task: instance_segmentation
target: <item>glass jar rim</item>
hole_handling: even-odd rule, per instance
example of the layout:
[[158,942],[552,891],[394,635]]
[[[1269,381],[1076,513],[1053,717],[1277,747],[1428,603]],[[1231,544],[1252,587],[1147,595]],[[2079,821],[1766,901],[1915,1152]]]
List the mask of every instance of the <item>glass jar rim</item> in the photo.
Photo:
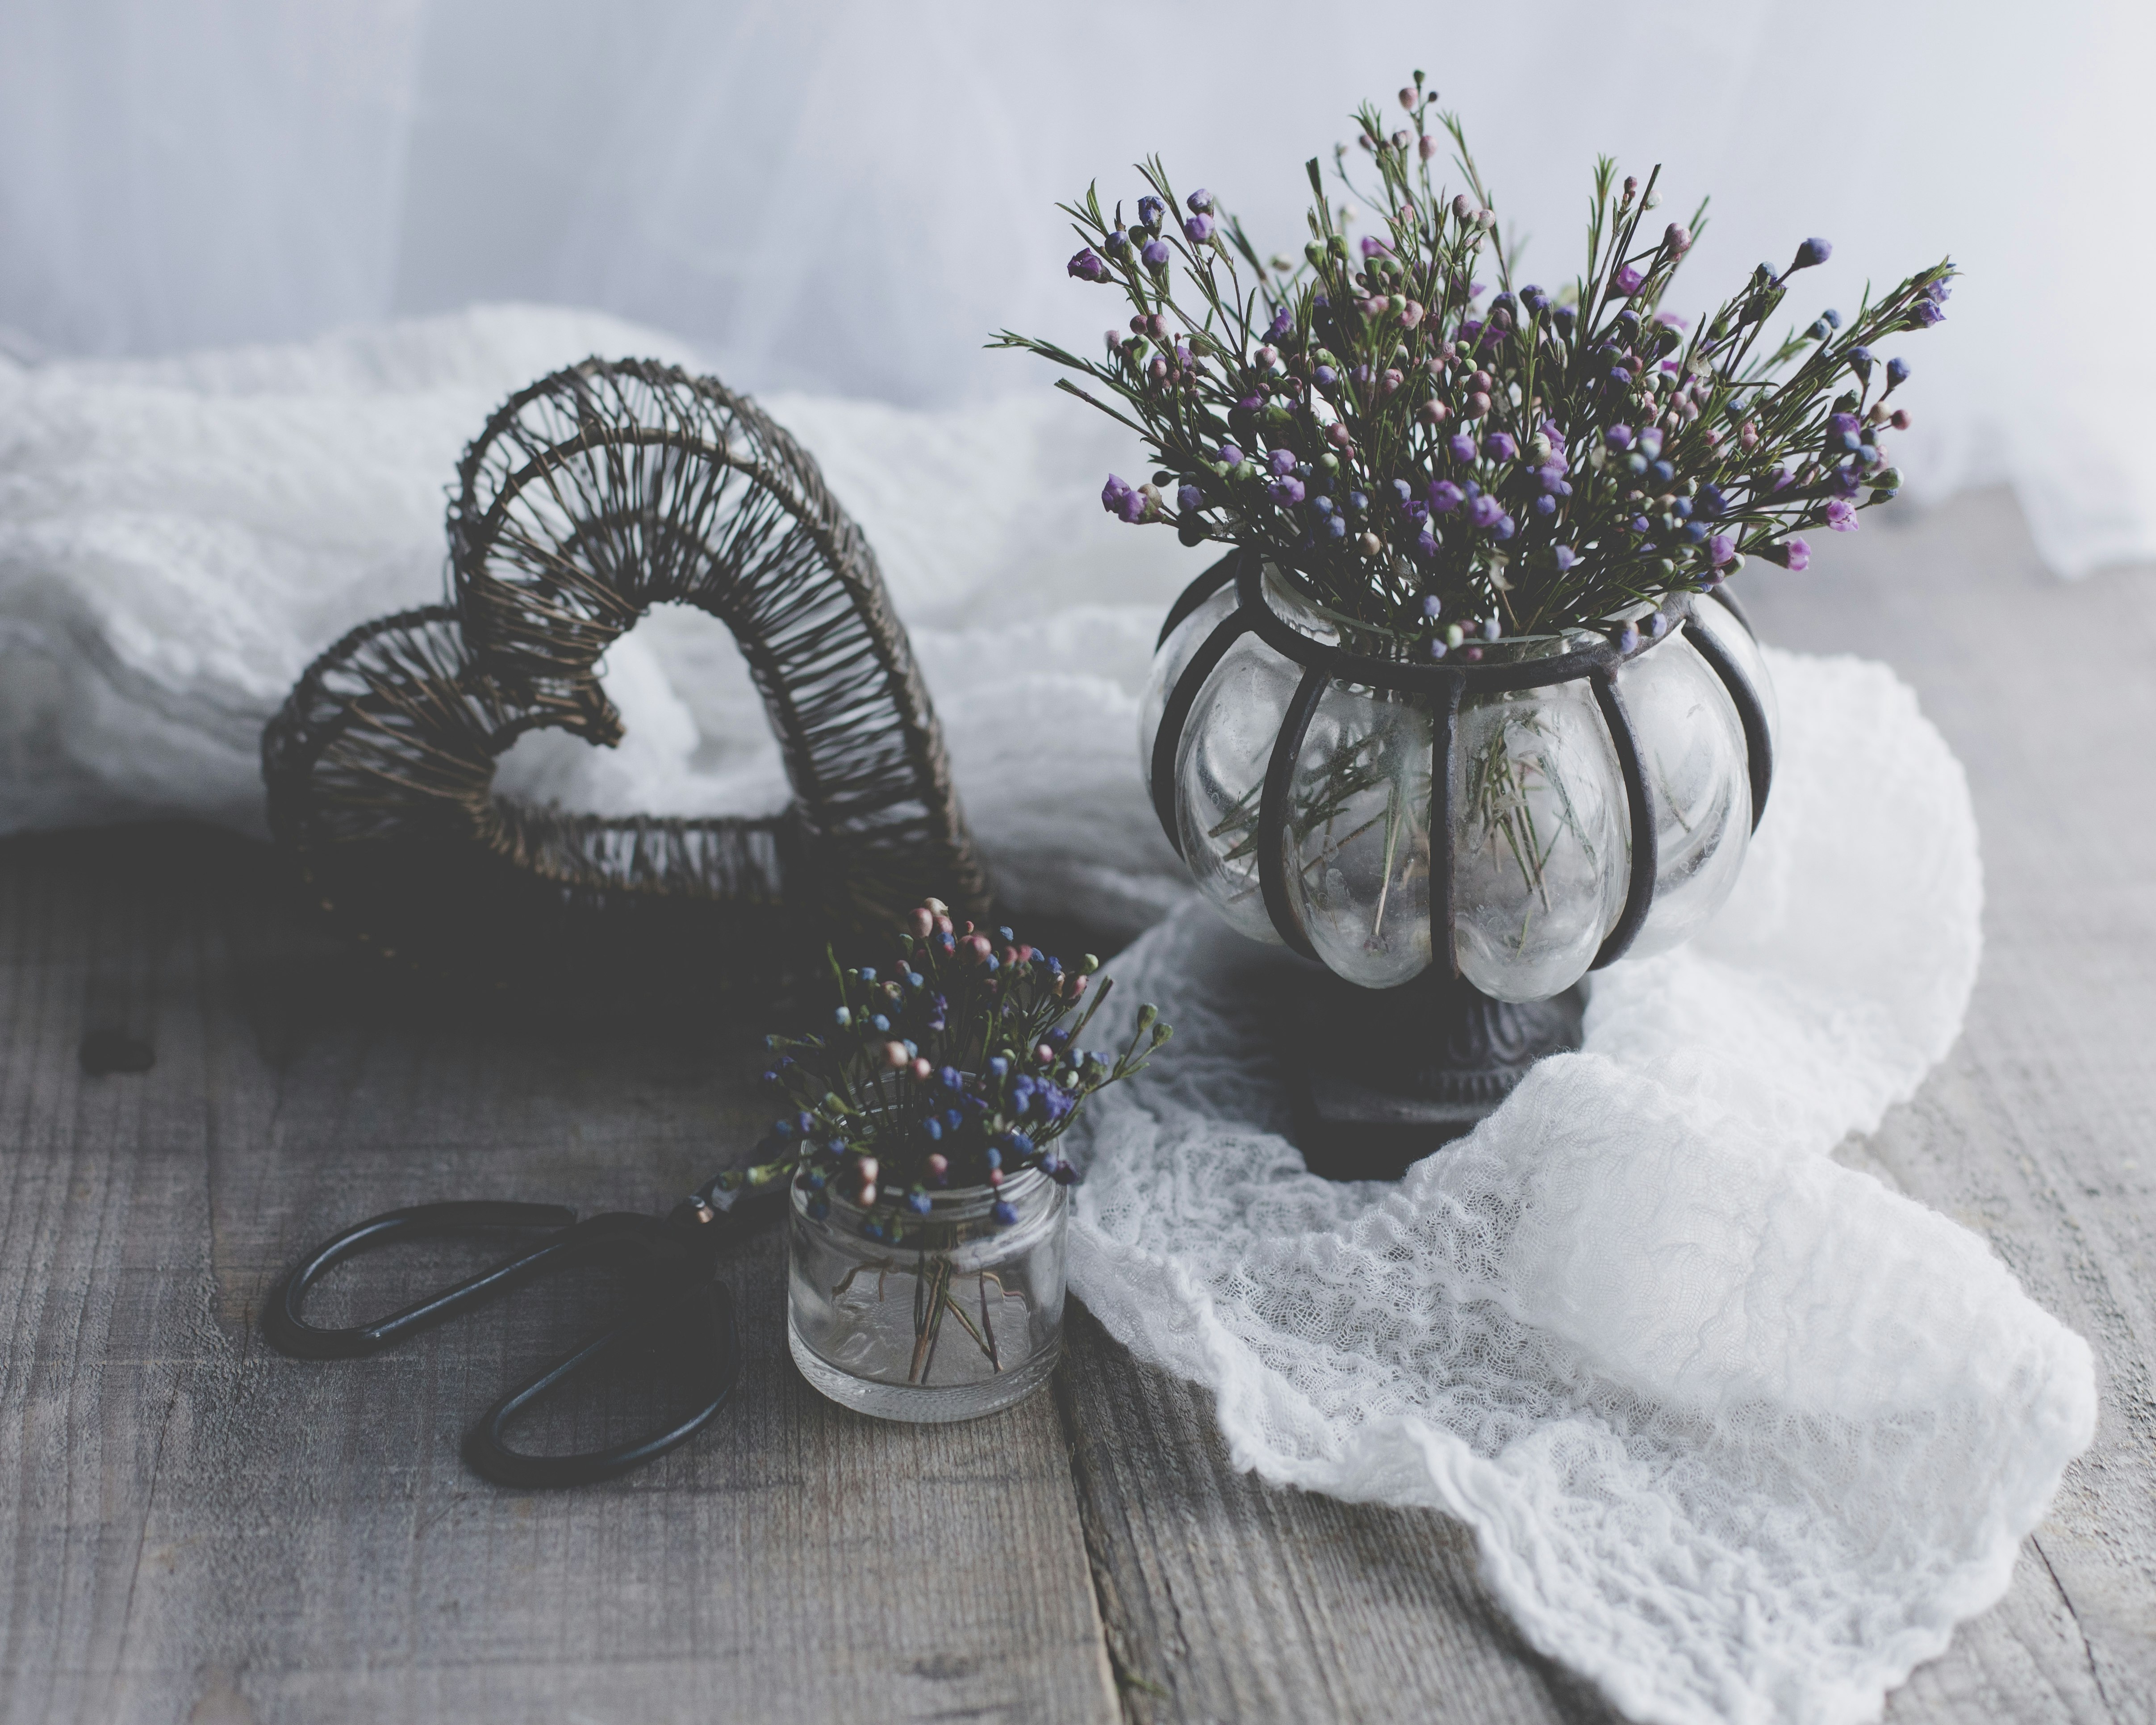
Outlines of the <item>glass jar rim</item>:
[[[821,1194],[834,1214],[851,1219],[865,1219],[880,1212],[895,1213],[904,1224],[973,1222],[988,1219],[995,1203],[1007,1202],[1020,1207],[1034,1202],[1045,1194],[1052,1197],[1059,1184],[1037,1167],[1023,1168],[1008,1177],[999,1188],[983,1184],[929,1190],[931,1210],[924,1216],[886,1204],[864,1208],[842,1194],[835,1187],[828,1185]],[[792,1183],[795,1206],[805,1205],[808,1196],[798,1176]]]
[[[1297,572],[1274,556],[1247,554],[1235,580],[1246,624],[1277,653],[1308,670],[1321,670],[1336,680],[1409,692],[1480,694],[1551,685],[1609,672],[1679,631],[1672,627],[1656,637],[1642,629],[1630,649],[1620,645],[1614,630],[1607,635],[1582,629],[1571,645],[1560,638],[1522,637],[1523,640],[1556,639],[1558,650],[1534,658],[1467,661],[1463,658],[1428,662],[1356,652],[1317,637],[1281,614],[1266,596],[1275,580],[1314,612],[1328,615]],[[1681,624],[1697,594],[1676,590],[1648,612]]]

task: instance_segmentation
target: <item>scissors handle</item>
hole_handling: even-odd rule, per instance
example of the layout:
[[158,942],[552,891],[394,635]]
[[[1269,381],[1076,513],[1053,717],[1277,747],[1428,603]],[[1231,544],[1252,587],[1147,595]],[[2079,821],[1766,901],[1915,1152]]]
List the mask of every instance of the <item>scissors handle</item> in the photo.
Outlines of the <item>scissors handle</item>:
[[[369,1219],[316,1246],[285,1276],[270,1295],[262,1321],[264,1337],[272,1348],[291,1357],[315,1359],[357,1358],[382,1352],[414,1333],[495,1296],[545,1267],[557,1255],[560,1236],[577,1221],[574,1211],[559,1206],[478,1199],[409,1206]],[[306,1323],[301,1312],[312,1286],[336,1266],[357,1255],[406,1239],[536,1230],[553,1230],[558,1240],[511,1259],[372,1323],[327,1329]]]
[[[466,1436],[462,1454],[472,1471],[496,1485],[547,1489],[591,1484],[619,1476],[668,1453],[701,1431],[716,1415],[741,1377],[742,1359],[731,1295],[724,1285],[712,1281],[668,1289],[663,1296],[608,1326],[526,1384],[505,1395],[482,1415]],[[701,1399],[694,1411],[672,1426],[630,1442],[570,1455],[540,1455],[511,1449],[503,1435],[509,1424],[551,1391],[654,1325],[660,1330],[656,1345]]]

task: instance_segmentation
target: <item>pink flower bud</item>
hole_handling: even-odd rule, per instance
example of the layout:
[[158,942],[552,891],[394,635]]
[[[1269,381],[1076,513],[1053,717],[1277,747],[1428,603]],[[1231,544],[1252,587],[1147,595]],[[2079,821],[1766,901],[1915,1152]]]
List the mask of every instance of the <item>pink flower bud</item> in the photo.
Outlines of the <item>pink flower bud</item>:
[[937,917],[946,917],[948,914],[948,907],[944,902],[935,897],[930,897],[923,900],[923,906]]
[[912,1075],[917,1081],[925,1081],[932,1076],[933,1070],[932,1064],[926,1057],[916,1057],[911,1064]]
[[925,1169],[931,1176],[940,1178],[947,1173],[949,1165],[947,1158],[940,1153],[932,1153],[924,1161]]
[[1075,1000],[1083,996],[1086,988],[1088,978],[1083,976],[1078,976],[1073,981],[1070,992],[1070,998]]
[[1439,145],[1435,137],[1425,134],[1419,141],[1418,150],[1420,158],[1426,162],[1435,156]]
[[894,1040],[884,1045],[883,1054],[886,1065],[894,1070],[901,1070],[908,1065],[910,1058],[903,1042]]
[[1411,299],[1407,301],[1400,315],[1402,324],[1411,330],[1418,326],[1424,316],[1424,308],[1418,302]]
[[1681,255],[1688,250],[1692,242],[1692,238],[1688,229],[1682,223],[1671,223],[1666,230],[1664,244],[1674,254]]
[[862,1157],[858,1160],[857,1172],[865,1183],[875,1182],[880,1173],[880,1164],[878,1159],[873,1157]]
[[865,1209],[873,1206],[877,1199],[877,1188],[872,1182],[865,1183],[860,1189],[856,1200],[859,1206]]
[[1034,1053],[1037,1063],[1043,1065],[1053,1065],[1055,1060],[1055,1050],[1045,1040],[1035,1047]]
[[993,1188],[999,1187],[1004,1183],[1005,1176],[1000,1168],[992,1168],[988,1173],[986,1178],[987,1183]]

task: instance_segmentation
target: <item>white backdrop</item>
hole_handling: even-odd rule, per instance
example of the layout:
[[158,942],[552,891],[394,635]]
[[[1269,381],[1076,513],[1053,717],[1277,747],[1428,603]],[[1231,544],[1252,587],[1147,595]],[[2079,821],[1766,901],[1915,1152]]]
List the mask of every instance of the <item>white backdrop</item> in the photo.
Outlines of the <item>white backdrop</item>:
[[1071,243],[1051,207],[1096,175],[1107,193],[1132,195],[1127,162],[1158,148],[1182,182],[1214,187],[1266,243],[1299,243],[1302,160],[1348,136],[1347,110],[1422,66],[1466,119],[1505,208],[1532,234],[1527,273],[1553,280],[1576,264],[1588,167],[1602,149],[1641,169],[1664,160],[1674,208],[1713,192],[1717,221],[1686,272],[1699,301],[1812,233],[1838,247],[1797,303],[1851,306],[1867,274],[1887,279],[1950,251],[1968,269],[1943,328],[1907,342],[1917,427],[1897,453],[1917,490],[2011,477],[2052,564],[2067,573],[2156,552],[2156,328],[2131,305],[2156,268],[2145,191],[2156,165],[2156,110],[2137,86],[2156,59],[2156,12],[2138,0],[2073,0],[2045,8],[1944,0],[1844,12],[1775,0],[1550,0],[1530,8],[1370,1],[1342,15],[1271,3],[1019,7],[965,0],[779,5],[736,0],[0,0],[0,339],[18,354],[141,354],[309,336],[335,326],[508,298],[595,306],[680,333],[733,383],[939,406],[1048,382],[1034,362],[980,348],[999,324],[1093,341],[1106,299],[1062,275]]

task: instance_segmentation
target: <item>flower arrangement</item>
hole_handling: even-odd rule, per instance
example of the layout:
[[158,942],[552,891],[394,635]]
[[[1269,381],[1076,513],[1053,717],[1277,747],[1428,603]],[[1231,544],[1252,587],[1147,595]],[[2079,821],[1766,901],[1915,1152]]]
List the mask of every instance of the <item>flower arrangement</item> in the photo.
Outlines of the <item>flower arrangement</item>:
[[[1854,530],[1860,510],[1892,498],[1901,483],[1879,435],[1909,420],[1889,399],[1910,376],[1903,359],[1874,355],[1884,337],[1938,323],[1955,269],[1947,260],[1920,271],[1845,320],[1831,310],[1777,341],[1764,335],[1795,274],[1828,259],[1828,242],[1807,239],[1782,271],[1761,264],[1739,292],[1696,324],[1661,306],[1707,214],[1651,231],[1660,167],[1642,184],[1602,157],[1595,170],[1584,273],[1554,291],[1514,280],[1515,261],[1457,116],[1439,114],[1420,70],[1398,96],[1412,124],[1390,131],[1373,105],[1356,116],[1378,184],[1365,190],[1335,150],[1339,182],[1380,221],[1353,247],[1313,158],[1309,244],[1267,263],[1209,190],[1178,198],[1158,157],[1143,163],[1135,220],[1104,214],[1095,188],[1065,209],[1084,244],[1066,267],[1074,279],[1122,288],[1134,311],[1096,361],[1005,331],[990,345],[1026,349],[1081,375],[1123,406],[1067,377],[1058,382],[1143,437],[1160,470],[1137,486],[1111,475],[1101,501],[1125,521],[1173,523],[1186,544],[1213,541],[1250,547],[1299,574],[1320,603],[1425,657],[1481,657],[1480,642],[1605,624],[1622,630],[1622,612],[1722,582],[1750,556],[1802,569],[1810,552],[1800,529]],[[1432,179],[1435,117],[1467,188],[1450,196]]]
[[[1139,1072],[1172,1033],[1150,1004],[1141,1008],[1129,1045],[1113,1057],[1081,1047],[1078,1040],[1112,988],[1111,978],[1091,987],[1100,962],[1090,953],[1075,968],[1019,942],[1008,927],[983,932],[932,897],[910,914],[888,966],[832,967],[839,998],[825,1032],[766,1039],[778,1059],[763,1078],[788,1104],[767,1143],[778,1153],[741,1177],[752,1187],[791,1175],[814,1219],[828,1218],[834,1194],[862,1212],[861,1235],[885,1245],[927,1244],[937,1191],[1001,1186],[1022,1169],[1035,1168],[1061,1185],[1077,1182],[1080,1173],[1055,1147],[1094,1092]],[[993,1222],[1008,1226],[1017,1216],[1000,1199],[990,1209]]]

